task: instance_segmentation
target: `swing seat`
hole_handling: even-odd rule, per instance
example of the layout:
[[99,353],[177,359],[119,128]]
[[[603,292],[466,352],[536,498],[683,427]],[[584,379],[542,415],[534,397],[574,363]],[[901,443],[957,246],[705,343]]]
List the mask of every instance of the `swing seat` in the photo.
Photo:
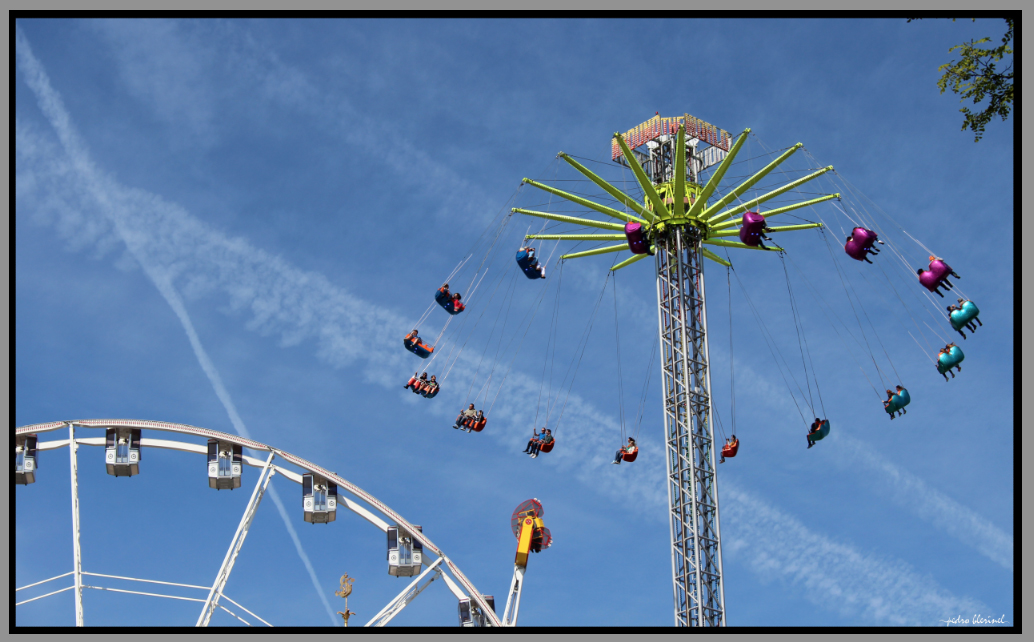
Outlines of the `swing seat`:
[[739,239],[746,245],[753,247],[758,247],[761,243],[761,234],[765,226],[765,218],[757,212],[746,212],[742,218],[742,226],[739,231]]
[[865,228],[857,227],[852,229],[852,240],[860,245],[864,248],[872,248],[877,239],[877,234],[873,231]]
[[937,369],[940,374],[944,374],[962,362],[965,358],[963,353],[958,346],[953,346],[948,354],[941,354],[938,358]]
[[404,345],[407,350],[415,354],[420,358],[425,359],[430,356],[434,349],[434,346],[427,347],[418,337],[415,342],[408,336],[404,338]]
[[852,258],[859,261],[863,261],[868,254],[867,250],[873,246],[877,238],[877,234],[874,232],[865,228],[857,227],[852,230],[851,240],[845,244],[845,252]]
[[818,431],[810,435],[811,441],[817,441],[821,440],[826,437],[829,433],[830,429],[830,423],[828,419],[822,422]]
[[628,242],[629,248],[634,254],[649,254],[650,243],[646,238],[641,223],[633,221],[626,222],[624,231]]
[[729,444],[724,445],[722,449],[721,454],[723,458],[728,458],[735,457],[738,451],[739,442],[737,441],[735,445]]
[[430,392],[425,391],[421,393],[424,397],[429,399],[435,397],[438,393],[440,389],[440,386],[436,386],[429,391]]
[[862,244],[863,247],[868,248],[873,246],[877,239],[877,233],[865,228],[857,227],[852,230],[852,238],[856,241]]
[[463,311],[465,307],[462,302],[456,301],[449,297],[442,289],[437,289],[435,296],[435,301],[447,312],[452,315],[456,315]]
[[468,426],[475,432],[481,432],[484,428],[487,422],[487,418],[483,417],[479,420],[470,420]]
[[527,250],[520,250],[516,256],[516,260],[519,266],[527,278],[532,280],[542,278],[542,276],[538,269],[538,263],[536,258],[530,258]]
[[422,394],[423,390],[423,382],[418,379],[418,382],[411,387],[412,392],[416,394]]
[[965,301],[962,306],[962,310],[955,310],[950,313],[950,319],[953,329],[960,330],[979,315],[979,309],[970,301]]
[[540,446],[539,451],[542,452],[547,453],[551,452],[556,443],[555,439],[549,443],[545,443]]
[[633,462],[636,460],[638,453],[638,447],[634,447],[631,452],[623,452],[622,457],[623,461],[628,462]]
[[922,285],[932,292],[935,292],[938,285],[953,271],[950,267],[942,261],[936,260],[929,263],[929,269],[919,274],[919,279]]
[[893,414],[902,409],[910,403],[910,396],[907,390],[905,388],[899,393],[894,394],[889,403],[885,408],[888,414]]

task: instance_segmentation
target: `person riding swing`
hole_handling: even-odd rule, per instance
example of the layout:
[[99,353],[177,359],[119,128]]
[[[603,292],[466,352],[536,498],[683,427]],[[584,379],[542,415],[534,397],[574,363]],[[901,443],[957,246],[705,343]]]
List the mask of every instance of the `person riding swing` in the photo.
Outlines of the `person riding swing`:
[[627,445],[621,448],[616,452],[614,461],[611,464],[619,465],[626,454],[630,455],[637,450],[636,443],[633,438],[629,437]]

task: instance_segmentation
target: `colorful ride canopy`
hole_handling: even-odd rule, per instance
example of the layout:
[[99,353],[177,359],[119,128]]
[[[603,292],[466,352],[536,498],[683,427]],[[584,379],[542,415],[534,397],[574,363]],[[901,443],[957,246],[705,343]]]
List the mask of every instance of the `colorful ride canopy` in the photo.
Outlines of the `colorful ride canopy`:
[[[610,218],[601,220],[516,208],[510,211],[540,218],[609,231],[601,234],[528,234],[527,239],[587,241],[622,241],[618,244],[562,255],[562,260],[629,250],[632,256],[615,264],[610,270],[620,269],[654,253],[658,243],[675,227],[693,227],[697,232],[703,256],[728,267],[731,263],[708,250],[707,246],[747,249],[783,251],[780,247],[761,247],[753,235],[748,235],[749,243],[724,239],[741,235],[744,222],[759,233],[767,218],[839,197],[833,194],[764,211],[756,211],[759,205],[790,191],[833,169],[830,165],[744,202],[740,198],[802,146],[800,142],[777,157],[756,173],[731,189],[722,188],[723,197],[710,201],[751,131],[747,128],[736,140],[703,185],[687,179],[686,123],[677,123],[672,119],[660,119],[671,124],[674,139],[673,180],[654,184],[622,135],[614,134],[615,150],[619,150],[644,194],[642,202],[603,179],[562,151],[558,156],[614,199],[621,210],[525,177],[523,182]],[[768,228],[768,233],[800,230],[821,227],[821,222]],[[634,145],[644,144],[636,138]],[[749,216],[739,217],[749,210]]]

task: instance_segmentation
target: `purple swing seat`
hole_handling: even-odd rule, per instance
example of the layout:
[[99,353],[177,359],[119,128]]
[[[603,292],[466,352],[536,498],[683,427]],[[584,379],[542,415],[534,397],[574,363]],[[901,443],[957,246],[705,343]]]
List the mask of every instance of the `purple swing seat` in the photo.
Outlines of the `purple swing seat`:
[[645,237],[641,224],[634,221],[628,221],[625,226],[625,234],[628,241],[629,249],[635,254],[645,254],[649,253],[650,245],[649,241]]
[[855,227],[852,232],[852,240],[845,243],[845,252],[852,258],[860,261],[864,260],[867,255],[867,250],[873,246],[877,238],[877,234],[874,232],[865,228]]
[[953,272],[950,267],[941,260],[934,260],[929,265],[929,269],[919,274],[920,283],[931,292],[935,292],[940,282]]
[[739,239],[746,245],[753,247],[758,247],[761,243],[761,234],[765,226],[765,218],[757,212],[746,212],[742,218],[742,226],[739,231]]

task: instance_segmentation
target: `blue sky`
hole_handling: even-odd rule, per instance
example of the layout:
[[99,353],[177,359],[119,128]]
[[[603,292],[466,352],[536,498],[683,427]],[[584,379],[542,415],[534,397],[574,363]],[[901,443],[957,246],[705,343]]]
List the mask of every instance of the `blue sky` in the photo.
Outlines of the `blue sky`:
[[[422,400],[400,388],[418,361],[398,341],[431,302],[433,292],[473,246],[479,252],[453,282],[464,295],[484,251],[477,238],[501,231],[496,216],[514,203],[534,209],[573,210],[528,187],[515,194],[522,177],[561,181],[578,177],[553,158],[558,151],[602,162],[592,165],[621,181],[621,169],[609,164],[609,136],[659,114],[689,113],[734,133],[753,130],[737,175],[749,175],[774,152],[803,141],[789,173],[835,165],[837,173],[802,192],[842,192],[847,214],[878,224],[889,245],[873,266],[856,264],[841,253],[846,218],[830,204],[795,213],[826,223],[842,284],[820,232],[780,237],[832,434],[807,451],[805,429],[781,373],[806,385],[778,255],[739,251],[731,255],[750,300],[775,336],[790,370],[770,355],[736,278],[731,283],[737,433],[743,443],[738,457],[719,467],[727,620],[734,625],[932,625],[976,614],[1013,621],[1013,122],[992,122],[980,144],[961,131],[958,98],[937,92],[937,66],[949,60],[948,48],[972,37],[1001,37],[1001,20],[115,21],[18,20],[16,99],[16,426],[61,419],[147,418],[236,431],[336,471],[420,525],[481,591],[504,601],[512,570],[513,538],[507,520],[517,503],[536,496],[556,544],[530,562],[520,625],[669,625],[673,622],[659,377],[654,371],[634,465],[609,466],[620,439],[612,295],[606,292],[559,428],[557,449],[533,461],[520,453],[535,420],[558,270],[543,282],[515,278],[512,254],[530,224],[516,217],[502,229],[480,289],[443,337],[443,349],[470,336],[441,394]],[[140,477],[116,479],[103,474],[100,448],[82,447],[79,457],[84,571],[210,585],[257,476],[249,468],[241,492],[212,492],[196,455],[145,451]],[[274,485],[332,612],[342,609],[333,592],[345,572],[356,579],[349,606],[364,623],[405,585],[387,574],[382,533],[351,513],[321,527],[302,523],[298,486],[274,477]],[[274,503],[267,499],[244,546],[226,593],[274,624],[329,625],[332,621]],[[43,452],[37,484],[16,490],[16,581],[18,587],[72,570],[66,451]],[[656,339],[653,273],[645,261],[617,273],[625,416],[633,416]],[[555,370],[564,371],[587,324],[613,255],[564,264]],[[954,282],[980,306],[984,327],[963,343],[913,278],[930,248],[963,276]],[[193,624],[199,608],[193,603],[87,590],[86,624]],[[707,265],[712,385],[719,417],[730,428],[729,287],[725,268]],[[393,624],[454,626],[456,601],[443,586],[431,585]],[[459,434],[447,426],[496,365],[487,394],[497,401],[482,434]],[[18,624],[72,624],[70,592],[16,608]],[[918,345],[957,339],[967,353],[962,372],[946,384]],[[860,365],[876,388],[901,382],[912,392],[910,413],[889,423]],[[434,309],[421,334],[438,334],[445,313]],[[188,326],[213,367],[206,376]],[[530,328],[519,321],[543,299]]]

